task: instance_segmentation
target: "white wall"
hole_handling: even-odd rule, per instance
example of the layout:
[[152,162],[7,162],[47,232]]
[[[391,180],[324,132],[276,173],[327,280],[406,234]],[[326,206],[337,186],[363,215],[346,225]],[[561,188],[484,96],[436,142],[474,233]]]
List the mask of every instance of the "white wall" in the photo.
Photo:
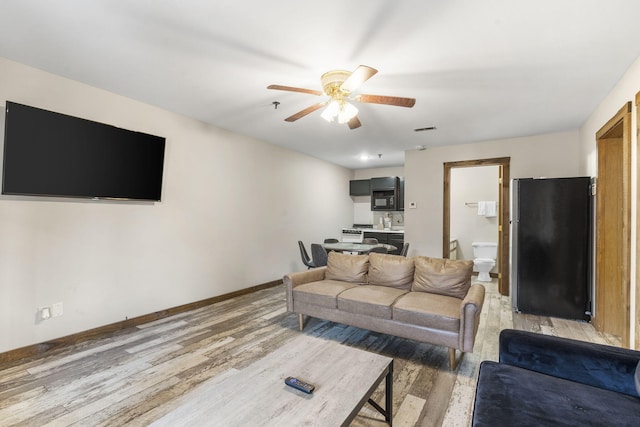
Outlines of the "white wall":
[[631,150],[632,154],[631,167],[631,193],[632,203],[631,226],[631,265],[630,320],[631,348],[640,348],[640,343],[635,340],[637,326],[640,321],[636,316],[637,310],[636,304],[637,300],[638,285],[636,276],[638,251],[636,245],[637,228],[638,190],[638,155],[637,150],[638,138],[637,131],[638,127],[637,120],[637,106],[635,102],[635,96],[640,90],[640,57],[630,67],[611,91],[597,107],[579,131],[581,156],[583,160],[581,164],[581,173],[595,176],[597,172],[597,147],[595,134],[603,126],[628,102],[632,102]]
[[[577,131],[571,131],[537,136],[433,148],[422,151],[414,150],[405,152],[405,240],[411,242],[416,254],[437,257],[442,257],[443,197],[443,163],[448,162],[503,157],[510,157],[511,178],[538,177],[566,177],[579,175],[579,137]],[[408,208],[411,201],[416,203],[416,209]]]
[[[636,114],[637,108],[635,104],[635,96],[640,90],[640,56],[624,74],[620,80],[597,107],[579,130],[580,146],[581,170],[583,174],[591,176],[596,176],[597,172],[597,150],[595,134],[610,119],[622,108],[625,103],[631,101],[633,105],[632,116],[632,152],[635,161],[637,135],[636,134]],[[637,170],[636,163],[632,160],[632,169],[635,176]],[[636,182],[635,178],[632,182],[635,187]]]
[[[460,167],[451,169],[450,189],[450,236],[458,241],[457,259],[474,260],[472,242],[497,242],[498,236],[498,220],[497,216],[492,217],[478,216],[477,201],[498,201],[499,191],[499,166],[477,166],[475,167]],[[497,271],[497,263],[492,272]],[[467,203],[473,203],[469,207]]]
[[[309,243],[333,234],[352,219],[353,205],[344,184],[352,177],[352,171],[259,141],[228,132],[142,103],[0,58],[0,98],[161,136],[167,138],[162,203],[109,202],[50,198],[0,196],[0,352],[48,340],[133,317],[223,294],[278,279],[288,272],[303,269],[297,246],[297,239]],[[64,302],[64,316],[40,322],[36,320],[36,308],[57,302]],[[311,179],[324,184],[310,193],[307,184]],[[4,115],[0,115],[0,129],[4,129]]]
[[401,176],[404,176],[404,167],[385,167],[383,168],[378,168],[358,169],[353,171],[354,176],[353,179],[369,179],[375,177]]

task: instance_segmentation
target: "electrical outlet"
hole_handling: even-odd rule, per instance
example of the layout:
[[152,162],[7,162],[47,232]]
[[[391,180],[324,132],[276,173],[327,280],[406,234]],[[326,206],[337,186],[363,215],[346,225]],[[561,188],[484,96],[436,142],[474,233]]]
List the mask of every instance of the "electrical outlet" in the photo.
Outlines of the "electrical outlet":
[[61,302],[56,303],[52,304],[51,309],[51,316],[54,317],[59,317],[63,315],[63,303]]
[[39,316],[41,320],[46,320],[50,318],[51,316],[51,311],[50,307],[46,306],[47,307],[42,307],[38,308],[38,310]]

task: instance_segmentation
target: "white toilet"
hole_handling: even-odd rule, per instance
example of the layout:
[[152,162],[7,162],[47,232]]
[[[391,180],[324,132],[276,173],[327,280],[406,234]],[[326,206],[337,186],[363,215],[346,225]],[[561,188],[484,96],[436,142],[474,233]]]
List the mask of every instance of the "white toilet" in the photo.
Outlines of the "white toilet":
[[491,242],[474,242],[472,243],[474,258],[474,269],[479,273],[477,281],[490,282],[491,280],[489,273],[496,263],[497,253],[497,243]]

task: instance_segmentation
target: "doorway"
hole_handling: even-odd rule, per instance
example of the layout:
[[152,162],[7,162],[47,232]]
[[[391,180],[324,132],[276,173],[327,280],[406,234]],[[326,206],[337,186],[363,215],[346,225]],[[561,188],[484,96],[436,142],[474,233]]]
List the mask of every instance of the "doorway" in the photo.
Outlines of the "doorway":
[[620,337],[623,347],[629,347],[630,343],[629,329],[630,315],[630,269],[631,233],[631,101],[622,107],[596,134],[598,167],[596,199],[596,255],[595,304],[592,322],[598,331],[611,334]]
[[501,295],[509,296],[509,207],[510,157],[451,162],[444,162],[443,217],[443,258],[451,258],[451,169],[456,168],[464,168],[486,166],[498,166],[498,178],[497,182],[498,190],[497,216],[498,224],[498,257],[497,262],[498,274],[498,289]]

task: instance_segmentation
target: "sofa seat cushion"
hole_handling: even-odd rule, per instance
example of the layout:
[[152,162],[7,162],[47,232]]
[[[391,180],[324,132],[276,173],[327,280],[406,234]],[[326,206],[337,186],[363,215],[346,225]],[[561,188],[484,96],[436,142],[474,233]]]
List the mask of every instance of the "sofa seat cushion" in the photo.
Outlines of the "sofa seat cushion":
[[322,280],[303,284],[295,287],[292,292],[295,301],[302,304],[311,304],[334,309],[337,308],[337,296],[341,293],[351,288],[359,286],[358,284],[332,280]]
[[454,297],[447,296],[422,292],[410,292],[397,299],[393,306],[392,317],[394,320],[406,323],[454,332],[459,332],[460,328],[460,310],[461,300]]
[[521,368],[489,361],[481,363],[478,378],[473,416],[473,426],[556,426],[560,425],[591,426],[613,425],[620,426],[637,426],[640,415],[640,399],[628,395],[538,373]]
[[400,297],[409,291],[386,286],[368,285],[362,285],[346,290],[338,296],[338,309],[351,313],[360,314],[386,319],[391,319],[392,313],[392,304]]
[[401,256],[377,253],[369,253],[369,267],[368,274],[369,284],[373,285],[388,286],[409,291],[413,282],[415,269],[413,258],[409,258]]

